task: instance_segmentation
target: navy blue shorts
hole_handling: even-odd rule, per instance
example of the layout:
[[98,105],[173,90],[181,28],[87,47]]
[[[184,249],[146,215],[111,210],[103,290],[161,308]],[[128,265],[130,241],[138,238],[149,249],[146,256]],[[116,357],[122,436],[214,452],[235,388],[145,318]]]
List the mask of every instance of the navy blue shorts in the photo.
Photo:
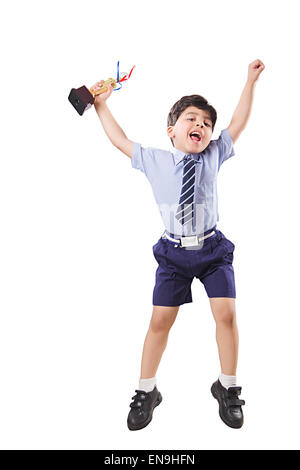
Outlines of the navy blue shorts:
[[232,265],[235,246],[231,241],[227,239],[221,231],[214,228],[216,233],[202,242],[201,248],[193,249],[188,249],[180,246],[166,238],[160,238],[156,244],[152,247],[154,256],[159,265],[156,272],[155,286],[153,292],[153,305],[162,306],[177,306],[187,303],[193,302],[192,298],[191,285],[194,277],[198,278],[203,284],[209,298],[218,297],[236,297],[234,270]]

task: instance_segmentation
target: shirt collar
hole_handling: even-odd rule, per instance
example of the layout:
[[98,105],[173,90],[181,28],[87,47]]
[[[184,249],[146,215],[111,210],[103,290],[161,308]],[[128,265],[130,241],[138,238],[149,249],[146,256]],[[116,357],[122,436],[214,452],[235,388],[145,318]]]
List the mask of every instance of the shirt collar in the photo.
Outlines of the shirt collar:
[[200,158],[201,158],[199,153],[196,154],[194,153],[187,154],[180,150],[176,148],[173,151],[174,158],[175,162],[175,165],[177,165],[187,156],[191,156],[195,161],[197,164],[200,160]]

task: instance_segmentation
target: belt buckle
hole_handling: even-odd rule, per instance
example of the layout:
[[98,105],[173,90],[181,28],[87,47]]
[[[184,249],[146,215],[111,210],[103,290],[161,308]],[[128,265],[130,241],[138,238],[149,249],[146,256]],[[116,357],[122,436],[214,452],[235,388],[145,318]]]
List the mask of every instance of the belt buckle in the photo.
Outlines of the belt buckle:
[[183,247],[194,246],[198,245],[198,238],[196,234],[195,236],[191,236],[182,238],[180,238],[182,248]]

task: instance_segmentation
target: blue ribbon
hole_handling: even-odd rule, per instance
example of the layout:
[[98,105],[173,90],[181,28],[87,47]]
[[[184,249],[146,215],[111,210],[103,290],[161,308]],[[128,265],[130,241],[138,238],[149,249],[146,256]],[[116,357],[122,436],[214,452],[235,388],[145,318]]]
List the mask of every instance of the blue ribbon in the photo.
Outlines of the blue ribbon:
[[117,91],[122,88],[122,85],[119,81],[119,62],[118,60],[117,67],[117,84],[118,82],[120,86],[118,87],[120,88],[116,88],[112,90],[114,91]]

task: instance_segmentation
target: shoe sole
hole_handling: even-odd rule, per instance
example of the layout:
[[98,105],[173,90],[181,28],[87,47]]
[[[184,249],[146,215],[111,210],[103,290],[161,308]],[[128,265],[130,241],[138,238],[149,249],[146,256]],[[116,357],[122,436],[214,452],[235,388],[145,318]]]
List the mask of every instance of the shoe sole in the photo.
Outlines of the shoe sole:
[[222,416],[221,411],[221,406],[218,395],[215,389],[214,385],[212,385],[211,390],[211,392],[214,398],[218,401],[219,407],[219,415],[222,421],[228,426],[232,428],[237,429],[241,428],[243,425],[243,421],[241,424],[235,425],[226,421],[226,419]]
[[133,431],[135,430],[139,430],[144,428],[151,422],[154,409],[161,403],[162,399],[162,397],[160,393],[159,394],[157,400],[154,405],[151,413],[147,421],[137,426],[128,425],[130,424],[127,421],[127,425],[129,429],[129,430]]

